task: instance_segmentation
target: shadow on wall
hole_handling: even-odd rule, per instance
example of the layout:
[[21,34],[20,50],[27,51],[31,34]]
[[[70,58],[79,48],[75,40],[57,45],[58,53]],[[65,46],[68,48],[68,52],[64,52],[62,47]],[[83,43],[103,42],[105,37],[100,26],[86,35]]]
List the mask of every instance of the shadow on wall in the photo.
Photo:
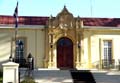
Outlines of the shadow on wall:
[[2,64],[8,62],[10,54],[11,48],[11,40],[12,36],[12,32],[10,29],[9,31],[1,29],[0,32],[0,69],[2,66]]

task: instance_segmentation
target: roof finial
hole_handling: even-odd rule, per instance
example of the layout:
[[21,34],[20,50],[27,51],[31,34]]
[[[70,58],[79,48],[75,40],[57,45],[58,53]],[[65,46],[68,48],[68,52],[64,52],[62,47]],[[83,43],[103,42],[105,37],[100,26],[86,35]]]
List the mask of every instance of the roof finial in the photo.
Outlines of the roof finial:
[[64,5],[64,7],[62,11],[63,12],[68,12],[67,7],[66,9],[66,5]]
[[64,3],[64,8],[66,8],[66,5]]
[[66,5],[65,3],[64,6],[64,10],[67,10]]
[[80,16],[78,14],[77,21],[79,21],[80,20]]
[[53,18],[52,13],[49,18],[52,19]]

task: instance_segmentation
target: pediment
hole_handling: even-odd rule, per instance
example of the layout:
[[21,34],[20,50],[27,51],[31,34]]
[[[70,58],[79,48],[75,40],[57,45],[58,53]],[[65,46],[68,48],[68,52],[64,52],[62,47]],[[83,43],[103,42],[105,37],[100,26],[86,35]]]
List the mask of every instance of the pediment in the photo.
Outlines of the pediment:
[[64,7],[60,13],[58,13],[58,14],[52,21],[52,26],[61,28],[66,27],[71,28],[69,27],[74,27],[75,25],[75,20],[72,14],[67,10],[66,6],[64,6]]

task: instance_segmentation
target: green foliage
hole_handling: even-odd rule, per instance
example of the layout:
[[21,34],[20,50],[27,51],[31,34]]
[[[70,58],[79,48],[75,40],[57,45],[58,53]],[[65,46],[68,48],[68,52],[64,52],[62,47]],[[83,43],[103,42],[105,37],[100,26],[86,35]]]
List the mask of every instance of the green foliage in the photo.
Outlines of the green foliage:
[[0,77],[2,77],[3,73],[2,69],[0,69]]
[[20,83],[35,83],[34,79],[31,77],[25,77],[25,79]]
[[2,83],[3,79],[4,78],[0,77],[0,83]]
[[3,77],[3,72],[1,68],[0,70],[0,83],[2,83]]

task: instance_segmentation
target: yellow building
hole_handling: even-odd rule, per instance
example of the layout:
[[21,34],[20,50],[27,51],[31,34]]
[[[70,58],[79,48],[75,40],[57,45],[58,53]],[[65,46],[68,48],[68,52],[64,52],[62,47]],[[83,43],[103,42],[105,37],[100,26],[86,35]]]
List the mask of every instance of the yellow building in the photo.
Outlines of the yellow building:
[[87,18],[75,17],[64,7],[62,11],[55,17],[50,16],[49,18],[47,17],[34,17],[20,16],[19,19],[19,27],[17,28],[16,45],[16,53],[15,50],[15,37],[14,18],[11,16],[0,16],[0,61],[1,65],[4,62],[8,61],[8,60],[11,55],[15,59],[22,64],[24,64],[23,58],[25,60],[30,52],[34,58],[34,67],[37,68],[42,68],[69,69],[73,68],[74,69],[108,69],[117,68],[119,64],[120,54],[120,26],[119,28],[120,23],[120,19],[116,18]]

